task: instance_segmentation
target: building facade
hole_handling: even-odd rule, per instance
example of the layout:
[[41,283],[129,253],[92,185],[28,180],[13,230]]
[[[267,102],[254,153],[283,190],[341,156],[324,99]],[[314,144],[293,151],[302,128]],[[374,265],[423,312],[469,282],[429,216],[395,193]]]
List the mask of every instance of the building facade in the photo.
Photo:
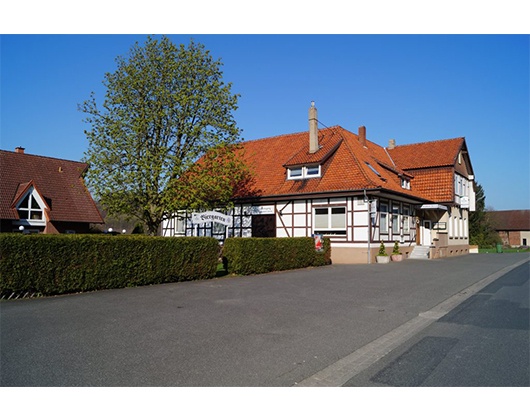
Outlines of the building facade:
[[331,239],[333,263],[373,263],[382,240],[389,254],[396,240],[404,257],[414,257],[419,251],[430,259],[465,254],[469,249],[469,212],[474,210],[474,175],[464,137],[459,138],[399,146],[392,139],[385,148],[366,139],[366,127],[360,126],[357,135],[339,126],[318,129],[317,111],[313,103],[309,111],[309,131],[279,136],[242,143],[242,155],[254,174],[254,195],[235,197],[235,208],[224,212],[232,216],[229,226],[217,223],[193,224],[191,212],[183,211],[163,223],[162,232],[163,236],[214,236],[221,241],[228,237],[295,237],[321,234]]

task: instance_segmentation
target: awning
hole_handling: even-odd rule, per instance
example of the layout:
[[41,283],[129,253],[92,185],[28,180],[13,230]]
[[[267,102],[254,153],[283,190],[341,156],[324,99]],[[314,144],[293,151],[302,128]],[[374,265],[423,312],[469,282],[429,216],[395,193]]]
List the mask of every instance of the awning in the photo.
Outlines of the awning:
[[446,211],[447,209],[447,207],[439,204],[424,204],[419,208],[422,210],[441,210]]

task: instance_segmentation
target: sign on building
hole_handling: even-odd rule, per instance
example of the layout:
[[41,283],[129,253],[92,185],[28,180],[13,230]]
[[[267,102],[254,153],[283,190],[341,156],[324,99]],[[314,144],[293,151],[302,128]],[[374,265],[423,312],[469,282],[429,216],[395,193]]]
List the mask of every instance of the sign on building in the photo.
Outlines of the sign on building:
[[232,225],[232,216],[223,214],[219,212],[213,211],[209,211],[201,213],[192,213],[192,224],[203,224],[213,222],[221,224],[228,226]]

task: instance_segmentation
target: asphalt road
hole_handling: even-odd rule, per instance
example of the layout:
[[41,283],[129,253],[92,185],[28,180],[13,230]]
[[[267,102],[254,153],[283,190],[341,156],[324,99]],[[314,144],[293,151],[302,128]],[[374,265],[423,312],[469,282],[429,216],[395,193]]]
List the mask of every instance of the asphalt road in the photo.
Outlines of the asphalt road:
[[444,302],[484,279],[490,278],[528,259],[528,254],[481,254],[430,261],[407,260],[400,263],[364,265],[339,265],[254,276],[226,278],[35,299],[0,302],[0,385],[5,386],[245,386],[294,386],[345,360],[361,348],[367,355],[370,344],[394,332],[406,332],[405,327]]
[[530,361],[529,264],[524,264],[504,275],[469,298],[447,314],[367,369],[347,382],[344,386],[382,386],[405,387],[431,386],[442,387],[530,387]]

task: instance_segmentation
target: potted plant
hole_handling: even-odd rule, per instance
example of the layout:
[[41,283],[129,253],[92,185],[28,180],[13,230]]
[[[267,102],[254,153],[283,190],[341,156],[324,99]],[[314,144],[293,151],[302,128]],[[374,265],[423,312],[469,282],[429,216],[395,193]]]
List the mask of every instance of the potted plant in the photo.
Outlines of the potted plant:
[[395,262],[402,261],[403,257],[403,256],[400,252],[398,241],[395,241],[391,257],[392,261],[397,261]]
[[384,244],[382,240],[381,242],[378,254],[377,253],[376,259],[377,263],[388,263],[390,260],[390,258],[387,253]]

